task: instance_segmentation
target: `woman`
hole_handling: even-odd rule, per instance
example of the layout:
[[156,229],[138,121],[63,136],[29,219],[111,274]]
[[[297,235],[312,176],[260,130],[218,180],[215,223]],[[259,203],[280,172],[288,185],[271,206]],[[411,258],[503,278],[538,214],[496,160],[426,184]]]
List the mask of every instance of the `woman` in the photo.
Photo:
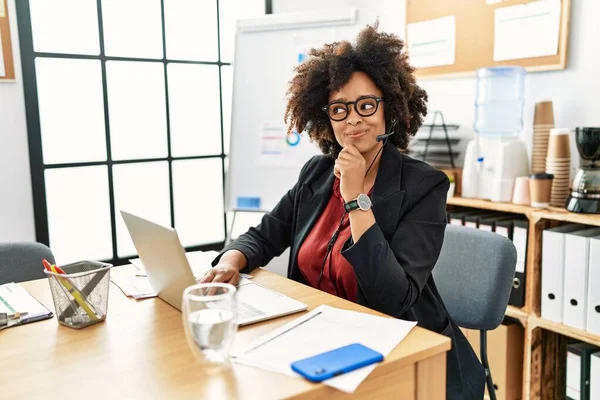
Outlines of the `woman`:
[[299,131],[306,131],[312,140],[317,142],[324,155],[312,158],[302,169],[297,183],[263,219],[259,226],[251,229],[225,248],[202,281],[238,283],[240,270],[249,271],[268,262],[287,248],[291,248],[288,277],[395,317],[415,321],[421,326],[452,338],[452,348],[447,357],[447,399],[479,399],[483,398],[484,372],[472,349],[455,323],[450,319],[436,287],[431,273],[440,253],[446,224],[446,195],[449,185],[446,175],[427,164],[402,154],[398,149],[406,149],[410,136],[417,132],[426,114],[427,94],[416,83],[406,53],[402,53],[403,42],[393,35],[378,32],[376,24],[361,31],[355,45],[345,42],[334,43],[311,51],[309,60],[298,66],[288,92],[289,98],[285,119]]

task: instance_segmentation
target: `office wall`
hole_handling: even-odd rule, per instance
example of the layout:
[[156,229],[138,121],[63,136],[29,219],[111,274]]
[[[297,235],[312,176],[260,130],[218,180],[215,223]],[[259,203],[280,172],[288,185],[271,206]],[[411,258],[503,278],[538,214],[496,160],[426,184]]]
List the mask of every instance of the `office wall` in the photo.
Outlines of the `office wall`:
[[[556,126],[574,128],[578,126],[600,126],[600,94],[600,49],[597,38],[600,33],[597,23],[597,17],[600,13],[600,2],[596,0],[572,0],[570,28],[568,69],[561,71],[529,74],[526,81],[526,102],[524,112],[524,127],[522,136],[530,148],[534,102],[538,98],[551,98],[554,104]],[[429,92],[429,110],[441,110],[444,114],[447,122],[461,124],[459,136],[469,138],[473,136],[473,130],[475,83],[475,78],[422,80],[418,83]],[[382,20],[381,29],[386,30],[392,25],[395,33],[404,32],[406,0],[392,1],[340,0],[331,1],[313,0],[294,2],[286,0],[273,0],[273,12],[305,11],[341,7],[358,7],[361,22],[373,20],[378,14]],[[579,156],[572,145],[573,164],[577,164]]]
[[379,17],[380,28],[386,31],[395,33],[403,36],[405,20],[405,5],[404,0],[308,0],[300,1],[278,0],[272,0],[273,13],[310,11],[319,10],[327,10],[339,8],[357,8],[359,12],[358,16],[360,25],[373,24]]
[[[598,113],[600,106],[600,53],[598,49],[597,38],[600,30],[596,24],[596,16],[600,14],[600,2],[593,0],[573,0],[572,7],[568,69],[564,71],[530,74],[527,80],[524,139],[530,142],[534,98],[550,97],[554,100],[557,125],[571,128],[582,125],[600,125]],[[15,0],[8,0],[8,10],[11,20],[11,29],[15,66],[17,76],[16,83],[0,83],[0,241],[11,240],[35,240],[35,234],[25,113],[15,6]],[[405,21],[405,2],[396,0],[305,0],[299,3],[286,0],[273,0],[273,9],[275,13],[348,7],[357,7],[360,11],[360,23],[370,23],[380,16],[381,29],[402,34]],[[442,110],[447,117],[448,121],[461,124],[460,136],[472,137],[473,99],[475,91],[475,82],[473,78],[424,81],[420,82],[430,95],[429,108]]]
[[9,15],[16,76],[16,82],[12,83],[0,82],[0,241],[28,241],[35,240],[35,234],[29,159],[27,132],[21,65],[15,8],[15,0],[8,0],[8,11]]

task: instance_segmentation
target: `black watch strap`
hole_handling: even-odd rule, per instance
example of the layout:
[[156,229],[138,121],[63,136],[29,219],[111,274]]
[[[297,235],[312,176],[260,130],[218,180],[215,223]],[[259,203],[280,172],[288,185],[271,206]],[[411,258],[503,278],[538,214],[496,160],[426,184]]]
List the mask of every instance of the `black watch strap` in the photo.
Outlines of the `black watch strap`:
[[351,202],[344,203],[344,208],[347,213],[348,213],[351,211],[359,208],[358,201],[357,199],[353,200],[349,201]]

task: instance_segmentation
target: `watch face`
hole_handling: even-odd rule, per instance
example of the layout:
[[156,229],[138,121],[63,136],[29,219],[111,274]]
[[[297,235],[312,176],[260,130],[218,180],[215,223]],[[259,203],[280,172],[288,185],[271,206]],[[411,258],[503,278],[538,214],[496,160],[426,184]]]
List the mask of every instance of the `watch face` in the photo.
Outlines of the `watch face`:
[[360,194],[357,199],[358,206],[361,210],[365,211],[370,209],[371,205],[371,201],[369,197],[368,196],[364,194]]

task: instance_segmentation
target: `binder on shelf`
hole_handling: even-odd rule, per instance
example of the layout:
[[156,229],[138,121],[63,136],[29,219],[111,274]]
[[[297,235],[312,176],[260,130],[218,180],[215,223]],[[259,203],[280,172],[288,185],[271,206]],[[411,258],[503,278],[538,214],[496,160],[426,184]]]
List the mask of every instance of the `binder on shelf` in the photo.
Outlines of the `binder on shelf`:
[[566,399],[571,400],[596,400],[596,398],[590,396],[590,371],[591,357],[592,353],[597,352],[598,348],[592,345],[585,343],[575,343],[567,346],[566,391]]
[[489,217],[497,216],[499,212],[486,212],[488,213],[478,214],[472,214],[464,216],[464,225],[468,227],[475,228],[479,228],[480,222],[482,218]]
[[479,222],[479,229],[488,231],[495,232],[496,228],[496,223],[503,220],[512,219],[519,217],[515,214],[510,214],[498,213],[497,215],[488,217],[482,217]]
[[596,399],[600,399],[600,351],[591,355],[590,372],[590,399],[594,400]]
[[514,219],[510,218],[512,219],[501,220],[497,221],[495,225],[495,232],[501,235],[506,237],[511,240],[513,239],[513,233]]
[[576,224],[568,224],[544,230],[542,234],[542,256],[541,279],[541,312],[542,318],[559,323],[563,323],[563,304],[564,284],[565,234],[571,232],[584,229],[586,225]]
[[592,237],[600,235],[600,227],[597,227],[568,233],[567,232],[565,242],[565,260],[563,310],[563,323],[581,330],[586,330],[587,309],[588,279],[589,275],[588,270],[590,237]]
[[461,211],[454,211],[449,214],[449,223],[453,225],[460,225],[460,226],[464,225],[464,220],[465,216],[470,215],[476,214],[480,214],[483,212],[480,210],[463,210]]
[[[588,263],[589,267],[588,290],[587,317],[587,331],[600,336],[600,235],[589,239],[589,259]],[[599,386],[598,391],[599,394],[598,399],[600,399],[600,388]],[[600,369],[597,376],[600,376]],[[598,384],[600,387],[600,377]]]
[[515,276],[513,280],[513,285],[509,299],[509,304],[518,307],[523,307],[525,303],[526,270],[527,260],[528,236],[529,222],[527,218],[518,218],[513,220],[513,243],[517,252],[517,262],[515,272]]

